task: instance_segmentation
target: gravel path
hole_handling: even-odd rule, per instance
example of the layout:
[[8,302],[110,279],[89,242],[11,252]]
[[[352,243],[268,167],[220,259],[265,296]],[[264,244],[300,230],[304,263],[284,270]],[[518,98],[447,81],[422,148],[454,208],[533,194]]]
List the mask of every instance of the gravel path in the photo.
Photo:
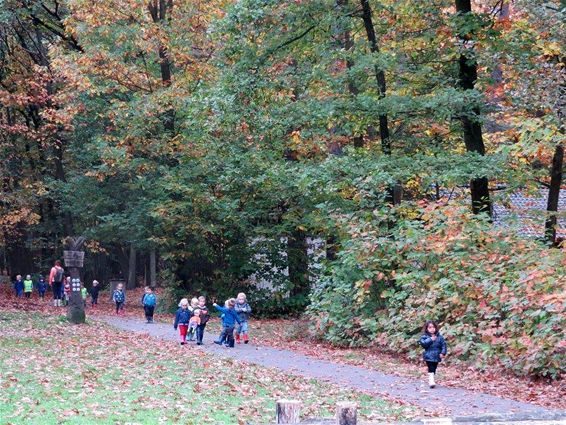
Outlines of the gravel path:
[[[346,386],[356,389],[389,396],[424,408],[446,410],[453,416],[477,415],[491,413],[505,414],[510,413],[522,413],[543,416],[554,412],[566,413],[541,407],[534,405],[456,388],[450,388],[439,386],[432,390],[422,381],[390,375],[360,367],[335,363],[306,356],[292,351],[252,345],[237,345],[233,350],[213,344],[213,339],[218,335],[209,333],[205,335],[203,348],[219,355],[268,367],[272,367],[293,374]],[[120,329],[149,334],[150,336],[167,340],[177,341],[177,333],[171,325],[158,323],[148,325],[140,320],[107,316],[98,318]],[[190,343],[186,350],[197,349]]]

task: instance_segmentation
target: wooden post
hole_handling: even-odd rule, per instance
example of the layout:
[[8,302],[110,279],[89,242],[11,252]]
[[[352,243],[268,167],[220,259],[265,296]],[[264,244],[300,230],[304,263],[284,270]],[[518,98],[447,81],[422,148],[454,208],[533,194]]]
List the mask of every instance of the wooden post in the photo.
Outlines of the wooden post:
[[357,404],[350,402],[338,402],[336,410],[336,425],[357,425]]
[[80,271],[79,269],[83,267],[84,257],[84,251],[81,250],[85,240],[84,237],[78,237],[72,238],[70,237],[66,239],[70,249],[64,252],[64,258],[65,266],[68,267],[71,279],[71,292],[67,314],[68,321],[75,324],[85,323],[85,316],[84,303],[81,292],[81,284]]
[[296,400],[278,400],[276,403],[276,424],[298,424],[300,420],[300,410],[302,403]]

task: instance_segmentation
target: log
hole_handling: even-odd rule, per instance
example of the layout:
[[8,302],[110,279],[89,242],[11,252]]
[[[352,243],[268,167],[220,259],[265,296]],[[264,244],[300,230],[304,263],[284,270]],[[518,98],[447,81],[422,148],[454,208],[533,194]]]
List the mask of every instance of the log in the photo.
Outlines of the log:
[[357,404],[350,402],[338,402],[336,410],[336,425],[357,425]]
[[276,424],[298,424],[300,420],[300,409],[302,405],[301,401],[293,400],[283,400],[285,399],[276,401]]

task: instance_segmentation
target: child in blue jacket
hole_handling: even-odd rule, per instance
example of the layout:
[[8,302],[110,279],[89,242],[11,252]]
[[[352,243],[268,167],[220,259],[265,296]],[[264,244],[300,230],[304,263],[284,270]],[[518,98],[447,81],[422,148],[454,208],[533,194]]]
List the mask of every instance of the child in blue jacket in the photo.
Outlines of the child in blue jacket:
[[44,277],[42,276],[40,276],[37,285],[38,292],[40,299],[42,299],[43,301],[47,288],[47,282],[46,282]]
[[439,328],[436,322],[430,320],[425,323],[423,330],[423,334],[420,339],[419,343],[425,350],[423,354],[423,358],[427,364],[429,379],[429,384],[430,388],[435,388],[435,375],[438,365],[447,354],[447,346],[445,340],[439,332]]
[[182,345],[186,344],[187,332],[189,327],[189,323],[192,313],[189,309],[189,303],[187,298],[182,298],[179,304],[179,308],[176,313],[174,324],[173,326],[175,330],[179,329],[180,340],[180,344]]
[[14,284],[14,288],[16,295],[16,297],[20,298],[23,297],[24,286],[24,282],[21,275],[17,275]]
[[156,296],[154,293],[152,288],[146,285],[144,294],[142,297],[142,304],[144,308],[145,316],[148,323],[153,323],[153,319],[156,302]]
[[235,323],[242,324],[234,308],[235,304],[235,299],[231,298],[225,302],[225,307],[221,307],[214,303],[213,306],[219,311],[223,313],[222,320],[222,333],[220,339],[214,342],[217,344],[222,344],[222,337],[225,337],[227,346],[233,348],[235,343],[234,340],[234,333]]

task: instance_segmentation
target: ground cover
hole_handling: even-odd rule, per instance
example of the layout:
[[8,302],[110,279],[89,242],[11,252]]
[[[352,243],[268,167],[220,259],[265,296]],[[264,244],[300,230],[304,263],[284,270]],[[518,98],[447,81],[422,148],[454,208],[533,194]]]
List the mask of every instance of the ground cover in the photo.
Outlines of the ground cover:
[[356,400],[361,407],[362,419],[399,419],[418,415],[418,411],[412,407],[383,400],[346,388],[283,374],[279,371],[216,357],[196,347],[181,347],[177,344],[119,331],[103,323],[88,321],[86,325],[75,326],[68,324],[63,316],[42,311],[24,311],[29,304],[3,300],[0,304],[0,369],[4,372],[0,378],[0,416],[3,424],[50,424],[183,423],[187,424],[214,423],[236,424],[251,420],[257,423],[272,421],[275,399],[285,397],[297,397],[305,402],[305,416],[331,416],[337,400]]

